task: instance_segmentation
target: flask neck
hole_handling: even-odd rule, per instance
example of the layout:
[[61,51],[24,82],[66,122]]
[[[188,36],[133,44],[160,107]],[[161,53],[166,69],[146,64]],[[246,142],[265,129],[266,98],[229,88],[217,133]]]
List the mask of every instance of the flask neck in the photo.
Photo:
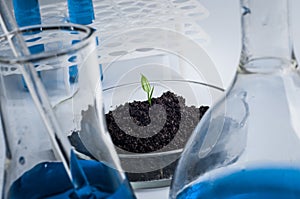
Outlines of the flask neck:
[[252,73],[271,73],[277,71],[295,64],[293,53],[293,49],[290,30],[289,11],[289,0],[255,0],[257,1],[249,0],[240,0],[242,11],[241,21],[242,29],[242,49],[240,61],[240,69]]

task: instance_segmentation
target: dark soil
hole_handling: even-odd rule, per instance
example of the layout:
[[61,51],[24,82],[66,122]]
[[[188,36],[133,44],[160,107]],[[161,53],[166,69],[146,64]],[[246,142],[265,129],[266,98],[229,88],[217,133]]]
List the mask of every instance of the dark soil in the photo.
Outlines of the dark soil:
[[[184,98],[171,92],[166,92],[160,97],[156,98],[152,98],[152,106],[149,105],[148,101],[136,101],[118,106],[112,111],[106,114],[106,119],[107,127],[113,142],[119,153],[140,153],[161,152],[183,148],[194,129],[202,117],[209,107],[207,106],[201,106],[198,108],[194,106],[186,106]],[[162,169],[146,173],[128,173],[128,176],[131,181],[145,181],[163,179],[167,179],[171,177],[178,162],[176,161]]]

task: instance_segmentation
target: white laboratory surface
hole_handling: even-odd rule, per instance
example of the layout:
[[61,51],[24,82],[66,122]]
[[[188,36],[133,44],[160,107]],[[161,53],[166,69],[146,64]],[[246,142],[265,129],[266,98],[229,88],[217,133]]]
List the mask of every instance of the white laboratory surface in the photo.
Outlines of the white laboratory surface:
[[[204,48],[215,64],[218,71],[223,81],[224,89],[228,88],[234,76],[238,63],[239,56],[241,48],[240,47],[241,42],[240,31],[240,19],[239,0],[199,0],[199,3],[207,9],[209,13],[208,17],[200,21],[199,24],[203,31],[207,34],[209,38],[208,42],[204,43],[202,47]],[[168,199],[169,187],[163,187],[165,188],[149,189],[140,189],[135,191],[136,195],[138,199]],[[300,41],[300,22],[296,20],[298,15],[295,9],[300,8],[300,1],[296,0],[293,0],[291,5],[292,9],[292,19],[294,23],[293,29],[296,53],[296,57],[299,57],[298,52]],[[0,182],[2,182],[4,158],[4,142],[2,134],[0,134]],[[0,185],[0,191],[2,186]]]

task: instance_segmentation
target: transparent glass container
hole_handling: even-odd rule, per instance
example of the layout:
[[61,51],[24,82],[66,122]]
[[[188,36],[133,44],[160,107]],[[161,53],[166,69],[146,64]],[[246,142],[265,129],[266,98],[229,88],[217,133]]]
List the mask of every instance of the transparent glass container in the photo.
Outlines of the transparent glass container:
[[[3,179],[1,199],[14,198],[104,198],[135,198],[134,194],[123,170],[120,165],[119,159],[105,125],[103,118],[103,104],[101,84],[98,64],[95,38],[93,34],[93,30],[89,27],[71,24],[27,26],[22,28],[18,31],[7,32],[0,36],[0,102],[1,120],[3,128],[5,141],[5,169]],[[57,119],[55,127],[48,123],[44,123],[46,117],[40,114],[40,108],[35,102],[35,98],[30,92],[32,88],[26,84],[21,68],[32,64],[37,71],[39,82],[45,88],[46,96],[37,95],[38,99],[48,97],[53,113],[43,106],[47,114]],[[32,54],[15,57],[10,45],[10,39],[18,36],[22,35],[31,53]],[[74,65],[79,69],[76,77],[71,77],[68,69]],[[81,148],[71,147],[70,141],[80,143]],[[88,155],[79,150],[83,148],[88,151]],[[79,139],[70,136],[73,131]],[[48,132],[56,131],[54,135]],[[35,52],[31,49],[40,49]]]
[[[178,132],[172,140],[172,141],[162,148],[151,152],[141,152],[143,153],[134,152],[122,149],[120,146],[116,145],[117,152],[118,152],[122,167],[127,173],[128,178],[135,189],[146,188],[154,188],[166,186],[169,186],[179,158],[183,150],[184,145],[192,131],[185,131],[185,125],[194,125],[189,119],[196,120],[200,116],[201,112],[194,110],[188,114],[183,111],[182,110],[181,119],[178,124],[180,125]],[[172,92],[185,98],[185,104],[190,107],[211,106],[214,102],[213,95],[223,96],[223,89],[206,84],[185,80],[166,80],[153,80],[149,83],[154,86],[155,90],[153,96],[155,98],[159,97],[165,92]],[[116,109],[115,107],[136,101],[146,101],[145,93],[141,87],[140,82],[131,82],[133,83],[122,84],[112,87],[103,89],[104,105],[105,115]],[[151,120],[150,126],[139,126],[133,122],[130,124],[122,122],[119,118],[117,111],[114,116],[115,120],[119,126],[128,136],[133,135],[138,141],[141,137],[141,146],[145,145],[146,140],[142,140],[143,138],[160,137],[159,139],[165,139],[164,134],[158,135],[160,130],[163,129],[163,125],[166,119],[166,111],[157,106],[156,109],[151,109],[149,113]],[[155,124],[159,126],[159,127],[154,134],[147,134]],[[158,113],[162,114],[159,121],[152,115]],[[129,126],[136,130],[132,133],[128,130],[128,125]],[[181,102],[180,106],[184,109],[184,104]],[[131,117],[128,111],[127,117]],[[185,138],[184,142],[181,141]]]
[[296,61],[293,55],[293,48],[290,35],[289,14],[289,4],[287,0],[241,0],[242,44],[242,51],[239,66],[233,83],[222,100],[213,106],[198,125],[192,135],[183,152],[174,176],[170,193],[170,198],[197,198],[201,199],[222,198],[273,198],[300,198],[300,130],[298,125],[300,108],[299,103],[300,78],[296,70]]
[[[67,1],[57,0],[40,2],[40,10],[42,23],[69,21],[73,23],[81,23],[93,28],[98,39],[98,60],[102,67],[103,81],[102,79],[105,109],[105,115],[117,106],[137,100],[143,101],[147,98],[140,85],[140,74],[144,74],[155,87],[153,96],[158,97],[168,90],[185,98],[190,106],[200,107],[201,105],[210,106],[223,94],[223,86],[221,78],[213,62],[200,45],[210,42],[210,36],[203,30],[198,22],[205,19],[209,16],[209,11],[197,0],[177,0],[171,1],[167,0],[141,1],[115,0],[92,1],[88,0],[84,1],[72,0]],[[134,175],[135,179],[131,181],[135,188],[143,188],[168,186],[181,153],[183,149],[182,145],[176,147],[153,151],[149,153],[140,153],[117,150],[124,170],[129,173]],[[162,116],[161,121],[166,120]],[[186,133],[191,134],[192,130]],[[89,10],[93,8],[93,13]],[[86,14],[90,15],[84,18]],[[187,141],[187,137],[183,142]]]
[[[158,98],[168,91],[184,98],[187,106],[197,108],[203,106],[210,106],[215,103],[223,95],[222,82],[213,62],[203,49],[196,42],[185,36],[175,31],[157,28],[145,28],[147,29],[130,30],[103,42],[104,46],[120,41],[124,38],[125,40],[124,44],[130,41],[137,35],[144,35],[144,40],[138,45],[126,45],[127,53],[119,54],[116,59],[103,65],[104,72],[103,89],[105,112],[107,114],[111,111],[118,110],[119,106],[136,101],[142,102],[148,99],[141,86],[141,74],[145,75],[148,79],[151,86],[154,86],[153,98]],[[175,132],[174,142],[170,142],[162,148],[158,148],[152,151],[135,151],[123,150],[119,145],[115,144],[120,158],[123,169],[128,172],[128,176],[134,188],[151,188],[156,187],[169,186],[171,180],[178,160],[185,144],[199,120],[196,124],[188,125],[192,128],[182,131],[180,130],[176,131],[168,130],[165,135]],[[145,137],[151,140],[157,137],[164,128],[166,117],[165,110],[158,108],[159,114],[149,112],[150,119],[150,123],[143,126],[136,123],[131,125],[133,132],[126,127],[135,119],[129,115],[130,111],[128,110],[124,120],[132,118],[132,121],[126,122],[123,128],[123,122],[118,115],[113,115],[115,120],[119,120],[118,127],[126,133],[134,136],[132,143],[136,141],[146,140]],[[174,125],[184,126],[186,120],[196,117],[194,114],[186,115],[183,110],[180,114],[182,120],[174,122]],[[160,143],[160,140],[170,139],[161,135],[161,139],[155,143]],[[161,115],[157,121],[155,115]],[[176,146],[171,143],[181,143]],[[183,138],[181,134],[188,135]],[[130,146],[132,142],[127,142]]]

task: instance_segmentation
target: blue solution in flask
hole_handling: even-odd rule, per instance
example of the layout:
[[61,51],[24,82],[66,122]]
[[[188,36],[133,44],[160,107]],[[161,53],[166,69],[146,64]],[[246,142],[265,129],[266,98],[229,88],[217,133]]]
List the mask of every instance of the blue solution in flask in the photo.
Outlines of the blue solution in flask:
[[34,198],[53,199],[86,199],[90,198],[97,199],[102,199],[106,198],[115,199],[134,199],[135,197],[130,186],[128,181],[124,179],[124,182],[119,182],[119,171],[106,165],[106,164],[92,160],[78,160],[76,161],[71,161],[71,168],[79,165],[80,169],[74,169],[72,172],[72,176],[76,178],[77,173],[82,169],[86,177],[87,183],[78,190],[74,189],[73,185],[70,180],[61,162],[46,162],[40,163],[24,174],[11,185],[9,192],[9,198],[14,199],[30,199]]
[[[69,22],[84,25],[88,25],[92,24],[95,19],[93,4],[93,0],[68,0],[68,4]],[[72,65],[69,69],[70,80],[71,84],[75,82],[77,77],[78,69],[76,65]],[[102,66],[103,65],[99,64],[100,74],[101,80],[103,80],[103,73]],[[96,40],[97,46],[99,43],[98,38],[96,36]],[[77,43],[77,41],[72,41],[72,45],[73,44]]]
[[286,168],[280,167],[264,167],[260,168],[254,168],[246,170],[241,170],[228,174],[221,173],[223,174],[218,177],[212,177],[208,180],[194,183],[194,184],[184,189],[177,197],[177,199],[295,199],[300,198],[300,170],[295,168],[287,167]]

